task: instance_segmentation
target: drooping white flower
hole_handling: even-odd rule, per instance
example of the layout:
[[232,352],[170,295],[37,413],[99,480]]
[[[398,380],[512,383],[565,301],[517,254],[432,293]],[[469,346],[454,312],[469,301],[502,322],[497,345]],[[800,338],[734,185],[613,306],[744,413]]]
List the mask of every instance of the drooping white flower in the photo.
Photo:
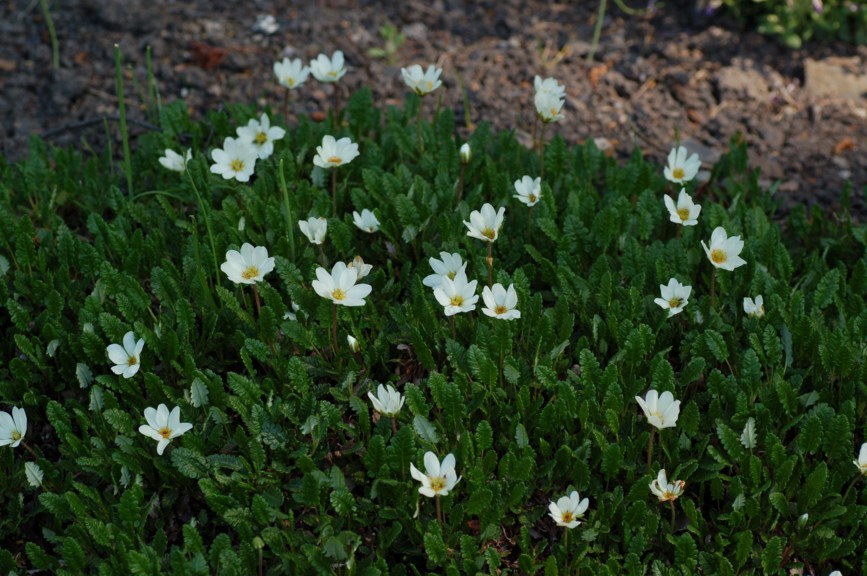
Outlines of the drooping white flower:
[[255,247],[248,243],[244,243],[239,251],[229,249],[226,253],[226,261],[219,267],[228,276],[229,280],[237,284],[254,284],[263,280],[265,275],[274,269],[276,259],[268,256],[267,248],[260,246]]
[[694,153],[687,158],[688,150],[682,146],[677,146],[670,151],[667,160],[667,165],[664,170],[664,175],[666,179],[674,183],[681,184],[692,180],[698,172],[701,166],[698,154]]
[[317,278],[312,284],[315,292],[322,297],[331,300],[337,305],[350,306],[363,306],[366,298],[373,289],[369,284],[356,284],[357,278],[357,271],[354,267],[350,268],[344,262],[336,262],[330,274],[323,267],[318,267],[316,271]]
[[421,472],[410,462],[410,471],[413,478],[422,483],[419,492],[427,497],[446,496],[460,480],[455,471],[455,456],[450,453],[440,462],[436,455],[429,451],[424,456],[425,474]]
[[505,210],[503,206],[496,212],[491,204],[486,203],[482,206],[481,211],[472,211],[470,214],[470,220],[462,222],[469,230],[467,235],[488,242],[493,242],[497,239],[499,230],[503,222]]
[[470,146],[468,143],[464,143],[459,150],[459,155],[462,163],[467,164],[471,161],[472,157],[472,151]]
[[561,99],[565,97],[565,87],[558,82],[555,78],[549,77],[542,79],[540,76],[536,75],[534,81],[535,92],[537,95],[541,93],[550,93]]
[[425,96],[438,88],[442,83],[440,80],[442,69],[430,64],[427,69],[423,71],[422,66],[415,64],[401,70],[404,81],[409,88],[419,96]]
[[255,169],[255,165],[258,155],[256,149],[251,145],[239,138],[225,137],[222,149],[214,149],[211,154],[214,162],[210,167],[210,172],[221,175],[226,180],[234,178],[240,182],[248,182]]
[[144,435],[158,441],[157,448],[158,455],[162,455],[165,448],[172,440],[188,431],[192,428],[192,423],[180,423],[180,407],[177,406],[170,412],[165,404],[160,404],[156,409],[149,407],[144,410],[144,414],[147,424],[139,426],[139,432]]
[[116,374],[121,375],[125,378],[130,378],[139,371],[141,359],[140,357],[144,344],[143,338],[136,341],[133,331],[128,331],[123,338],[122,345],[111,343],[106,349],[109,359],[116,364],[110,369]]
[[649,486],[652,493],[657,496],[660,502],[671,501],[676,500],[683,492],[685,485],[684,480],[676,480],[670,483],[668,482],[665,469],[660,469],[658,476]]
[[0,412],[0,446],[9,446],[13,448],[17,447],[23,439],[27,430],[27,417],[24,408],[12,407],[11,414],[6,412]]
[[432,257],[428,260],[434,273],[423,278],[423,284],[431,288],[437,288],[441,283],[443,276],[454,279],[457,274],[465,271],[467,265],[462,260],[460,254],[454,253],[440,252],[441,261]]
[[165,168],[172,171],[181,172],[185,172],[187,163],[191,160],[191,149],[187,149],[183,156],[170,149],[164,149],[164,155],[158,159],[159,163]]
[[670,278],[668,285],[660,285],[661,298],[657,298],[653,301],[663,308],[668,310],[668,316],[669,318],[681,312],[688,303],[688,299],[691,293],[692,287],[688,285],[684,285],[674,278]]
[[319,54],[316,59],[310,61],[310,71],[317,80],[321,82],[331,83],[336,82],[345,75],[346,71],[344,64],[344,56],[341,50],[336,50],[330,59],[326,54]]
[[859,455],[857,460],[853,460],[853,464],[858,468],[861,474],[867,476],[867,442],[862,444],[860,450]]
[[400,411],[404,403],[405,399],[393,386],[389,385],[384,386],[380,384],[377,389],[376,395],[369,391],[368,396],[372,403],[375,410],[384,416],[392,418],[396,416]]
[[513,320],[521,317],[520,311],[515,308],[517,304],[517,293],[512,283],[506,290],[500,283],[495,283],[492,287],[484,286],[482,295],[485,305],[482,309],[483,313],[488,316],[503,320]]
[[360,280],[367,276],[371,271],[373,266],[369,264],[366,264],[361,256],[357,256],[347,264],[347,268],[354,268],[357,272],[357,279]]
[[744,246],[744,241],[738,236],[728,237],[724,228],[719,226],[714,229],[711,236],[709,248],[702,240],[701,244],[708,258],[715,267],[730,271],[747,263],[739,256]]
[[683,189],[679,192],[677,203],[668,195],[664,195],[664,203],[669,212],[671,222],[685,226],[692,226],[697,225],[697,219],[701,211],[701,206],[694,203],[690,195]]
[[349,137],[344,137],[337,140],[331,135],[325,135],[321,145],[316,147],[316,154],[313,160],[314,164],[324,169],[328,169],[338,167],[349,163],[359,155],[358,148],[358,144],[352,142]]
[[673,394],[667,390],[660,395],[656,390],[652,389],[647,392],[645,399],[635,395],[636,402],[638,402],[645,414],[649,423],[659,429],[663,429],[669,427],[675,427],[679,416],[680,400],[674,400]]
[[754,300],[749,297],[745,297],[743,301],[743,308],[745,313],[749,316],[759,318],[764,317],[765,311],[763,304],[763,299],[762,295],[757,295]]
[[545,123],[551,123],[556,122],[566,117],[561,113],[565,100],[554,93],[550,92],[540,92],[535,95],[534,101],[539,118]]
[[580,521],[589,506],[589,498],[581,499],[577,491],[572,491],[568,496],[564,496],[558,499],[556,503],[552,501],[549,505],[549,515],[556,523],[559,526],[571,529],[576,527],[581,523]]
[[308,239],[313,244],[319,245],[323,243],[327,232],[328,223],[326,218],[322,217],[312,217],[307,220],[299,220],[298,224],[301,231]]
[[529,176],[525,176],[514,182],[514,187],[517,193],[512,196],[528,206],[534,206],[541,198],[542,193],[541,188],[541,177],[533,178]]
[[368,209],[363,209],[361,213],[353,210],[353,216],[354,224],[361,230],[370,233],[378,231],[380,223],[373,212]]
[[246,126],[238,127],[236,131],[239,138],[253,147],[256,151],[259,159],[267,159],[273,153],[274,145],[274,141],[281,139],[285,136],[286,132],[283,128],[276,126],[271,126],[269,118],[266,113],[263,113],[258,121],[251,118]]
[[463,270],[457,274],[453,280],[446,276],[441,277],[441,282],[439,286],[434,289],[434,295],[437,300],[444,308],[444,312],[446,316],[450,316],[460,313],[474,310],[479,297],[475,293],[477,282],[476,280],[468,282],[466,274]]
[[310,72],[310,67],[303,65],[301,58],[292,60],[287,57],[280,61],[274,63],[273,69],[279,83],[283,86],[291,90],[301,86],[307,79]]

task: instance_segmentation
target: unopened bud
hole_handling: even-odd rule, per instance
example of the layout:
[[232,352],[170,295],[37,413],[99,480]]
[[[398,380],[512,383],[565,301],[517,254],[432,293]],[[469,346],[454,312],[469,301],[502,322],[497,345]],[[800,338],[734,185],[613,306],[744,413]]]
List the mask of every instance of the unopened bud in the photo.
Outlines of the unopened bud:
[[359,352],[360,346],[356,338],[351,335],[347,335],[347,342],[350,349],[354,353]]
[[460,148],[460,158],[462,163],[467,164],[471,161],[472,157],[472,152],[470,147],[468,143],[464,143]]

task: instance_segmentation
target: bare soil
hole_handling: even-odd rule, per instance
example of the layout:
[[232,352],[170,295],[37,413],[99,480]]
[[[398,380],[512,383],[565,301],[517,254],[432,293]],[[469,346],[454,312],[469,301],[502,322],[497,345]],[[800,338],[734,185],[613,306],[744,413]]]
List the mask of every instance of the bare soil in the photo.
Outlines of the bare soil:
[[[444,68],[443,104],[455,108],[462,132],[486,120],[498,130],[513,130],[529,145],[533,122],[533,76],[554,76],[567,87],[566,120],[554,128],[571,144],[591,138],[617,156],[627,156],[636,147],[660,164],[677,138],[699,154],[708,168],[739,132],[749,144],[752,163],[761,169],[764,185],[778,181],[784,209],[800,202],[836,210],[845,181],[851,181],[853,211],[864,220],[867,177],[867,47],[813,44],[795,52],[726,19],[725,14],[698,14],[690,2],[672,0],[648,17],[627,16],[612,6],[604,20],[600,46],[592,62],[588,58],[598,2],[412,0],[389,2],[335,0],[230,2],[225,0],[67,0],[49,3],[60,46],[60,68],[52,69],[48,29],[37,0],[1,0],[0,13],[0,152],[10,161],[23,157],[29,137],[39,134],[54,143],[99,151],[105,141],[104,117],[117,117],[113,46],[118,43],[124,54],[129,116],[134,120],[133,135],[146,129],[146,47],[151,46],[155,75],[163,102],[182,98],[195,116],[228,102],[250,102],[280,110],[285,92],[274,80],[272,62],[285,56],[309,60],[321,52],[344,51],[350,70],[341,82],[344,95],[368,85],[378,105],[399,104],[406,91],[400,76],[401,65],[436,63]],[[310,79],[292,106],[315,116],[328,108],[331,89]],[[389,22],[406,35],[405,43],[388,58],[373,58],[368,51],[386,46],[379,27]],[[277,28],[272,32],[256,24],[260,17],[272,15]]]

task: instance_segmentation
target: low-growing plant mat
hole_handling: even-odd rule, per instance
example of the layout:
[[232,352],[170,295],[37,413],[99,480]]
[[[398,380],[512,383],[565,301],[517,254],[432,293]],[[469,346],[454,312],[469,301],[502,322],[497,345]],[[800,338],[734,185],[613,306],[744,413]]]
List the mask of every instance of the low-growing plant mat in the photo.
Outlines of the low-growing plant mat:
[[[0,410],[11,415],[0,424],[9,446],[0,447],[0,570],[33,574],[718,574],[865,573],[866,455],[858,452],[865,435],[867,229],[850,218],[845,194],[834,217],[796,205],[781,224],[772,220],[776,202],[747,163],[746,149],[735,141],[704,184],[684,183],[700,212],[693,227],[671,221],[696,214],[666,210],[664,196],[681,192],[637,148],[625,163],[605,155],[591,142],[569,147],[551,123],[543,155],[520,144],[513,132],[494,132],[481,123],[463,153],[453,111],[409,93],[402,107],[375,107],[371,91],[362,88],[319,124],[302,115],[288,124],[278,111],[267,109],[272,125],[287,129],[247,184],[211,173],[225,139],[263,111],[233,104],[194,123],[180,101],[162,107],[153,122],[161,128],[138,137],[128,162],[114,163],[112,149],[96,155],[34,141],[22,162],[0,164],[0,327]],[[437,281],[462,299],[429,288],[432,263],[455,253],[465,269]],[[182,173],[159,164],[165,148],[189,149],[192,156]],[[492,283],[515,291],[496,302],[469,302]],[[334,152],[317,151],[325,136],[352,139],[359,156],[338,141]],[[358,278],[358,255],[371,268],[359,291],[339,278]],[[303,235],[297,221],[326,217],[325,240],[308,221]],[[513,183],[545,172],[538,189]],[[378,385],[389,384],[401,398],[388,398]],[[243,244],[266,248],[269,261]],[[361,306],[337,306],[359,297]]]

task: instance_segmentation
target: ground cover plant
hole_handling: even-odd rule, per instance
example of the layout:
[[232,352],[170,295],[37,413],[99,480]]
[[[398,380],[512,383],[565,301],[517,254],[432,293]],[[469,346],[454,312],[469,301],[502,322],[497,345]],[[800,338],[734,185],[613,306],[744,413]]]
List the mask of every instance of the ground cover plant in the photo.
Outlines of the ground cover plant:
[[788,574],[864,573],[867,455],[865,439],[866,228],[843,210],[833,214],[795,208],[785,222],[775,221],[773,190],[762,190],[739,142],[706,174],[690,151],[675,145],[665,167],[645,161],[639,149],[622,165],[588,142],[570,147],[557,134],[558,121],[570,121],[557,80],[537,78],[532,99],[539,117],[533,150],[482,125],[465,141],[456,135],[454,113],[435,102],[441,72],[434,67],[407,69],[405,106],[380,109],[367,89],[341,94],[342,56],[322,55],[309,70],[299,62],[280,62],[274,72],[289,94],[314,78],[333,84],[333,107],[325,121],[282,122],[287,102],[262,110],[234,103],[193,123],[181,101],[154,108],[160,130],[123,144],[123,160],[34,142],[24,162],[0,164],[2,348],[0,374],[1,569],[50,573],[218,574]]

